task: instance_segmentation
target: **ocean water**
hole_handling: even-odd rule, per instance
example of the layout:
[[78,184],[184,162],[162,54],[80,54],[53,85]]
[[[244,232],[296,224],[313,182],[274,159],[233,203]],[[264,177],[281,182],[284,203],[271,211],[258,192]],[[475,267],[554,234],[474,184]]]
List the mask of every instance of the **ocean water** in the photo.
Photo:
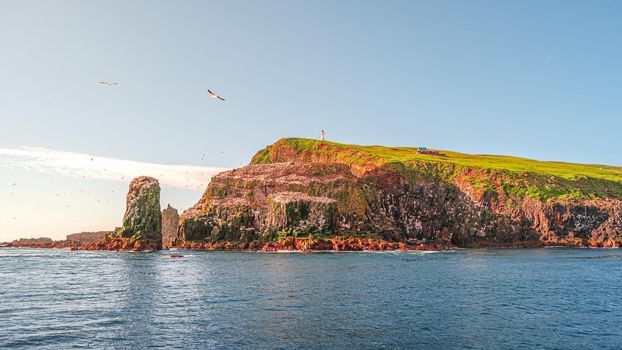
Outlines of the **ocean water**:
[[169,252],[146,253],[74,252],[64,250],[0,249],[0,348],[15,349],[141,349],[145,348],[222,349],[620,349],[622,345],[622,250],[552,248],[548,249],[467,250],[433,253],[357,253],[279,254],[224,252],[181,252],[186,257],[172,260]]

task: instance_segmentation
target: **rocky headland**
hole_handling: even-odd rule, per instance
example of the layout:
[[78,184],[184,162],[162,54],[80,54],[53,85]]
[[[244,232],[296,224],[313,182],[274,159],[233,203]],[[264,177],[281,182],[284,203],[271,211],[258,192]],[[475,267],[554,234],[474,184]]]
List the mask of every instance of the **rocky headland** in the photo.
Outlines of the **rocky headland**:
[[204,194],[197,204],[181,214],[178,245],[185,247],[258,246],[262,248],[268,242],[313,242],[306,237],[311,235],[325,247],[335,240],[346,240],[375,235],[374,241],[443,248],[454,247],[533,247],[553,245],[607,247],[618,247],[622,242],[622,168],[617,167],[536,161],[511,157],[475,155],[401,147],[359,146],[304,139],[283,139],[258,152],[248,166],[221,173],[213,177]]
[[70,240],[57,242],[12,242],[17,246],[70,247],[76,249],[147,250],[175,247],[180,249],[261,251],[428,250],[462,247],[539,247],[546,246],[619,247],[622,243],[622,167],[546,162],[505,156],[473,155],[417,148],[348,145],[308,139],[282,139],[258,152],[247,166],[221,173],[213,177],[199,201],[180,215],[170,205],[160,212],[160,188],[156,179],[148,177],[135,178],[130,185],[123,225],[96,242]]

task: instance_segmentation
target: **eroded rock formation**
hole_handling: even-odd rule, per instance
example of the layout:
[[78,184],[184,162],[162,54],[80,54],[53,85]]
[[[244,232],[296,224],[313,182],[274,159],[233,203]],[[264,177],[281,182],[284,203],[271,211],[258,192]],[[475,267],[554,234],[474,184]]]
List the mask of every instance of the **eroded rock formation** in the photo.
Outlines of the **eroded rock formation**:
[[178,210],[170,206],[170,203],[166,208],[162,210],[162,233],[163,247],[167,248],[170,247],[177,238],[177,234],[179,223],[179,217]]
[[267,226],[274,229],[285,229],[289,227],[296,227],[300,229],[304,232],[312,231],[321,233],[326,232],[331,232],[336,228],[337,212],[336,200],[326,197],[311,196],[301,192],[276,192],[268,195],[267,202],[268,207]]
[[366,210],[362,189],[356,185],[356,178],[345,164],[308,164],[280,163],[279,164],[253,165],[221,173],[213,177],[204,195],[196,205],[183,213],[180,228],[181,238],[188,241],[223,240],[231,241],[260,239],[267,234],[286,229],[298,230],[302,234],[309,232],[331,232],[361,224]]
[[126,200],[126,211],[123,220],[123,225],[116,228],[113,232],[106,236],[106,246],[110,249],[126,249],[145,250],[162,249],[162,220],[160,208],[160,187],[157,179],[145,176],[141,176],[132,180],[130,184]]
[[[586,178],[574,181],[539,173],[516,172],[458,165],[440,161],[398,161],[368,153],[358,155],[356,147],[339,146],[338,152],[323,142],[310,151],[301,146],[281,141],[257,153],[251,165],[215,175],[200,201],[182,214],[179,233],[184,242],[206,242],[270,240],[279,232],[291,232],[301,235],[318,233],[343,236],[373,233],[389,241],[417,244],[425,243],[443,247],[451,246],[472,247],[565,245],[614,247],[622,244],[622,201],[610,191],[619,191],[620,184],[612,181]],[[555,194],[558,188],[572,194],[565,196],[535,198],[527,192],[541,189]],[[600,198],[572,198],[575,192],[585,197],[596,196]],[[589,191],[593,189],[600,191],[593,196]]]

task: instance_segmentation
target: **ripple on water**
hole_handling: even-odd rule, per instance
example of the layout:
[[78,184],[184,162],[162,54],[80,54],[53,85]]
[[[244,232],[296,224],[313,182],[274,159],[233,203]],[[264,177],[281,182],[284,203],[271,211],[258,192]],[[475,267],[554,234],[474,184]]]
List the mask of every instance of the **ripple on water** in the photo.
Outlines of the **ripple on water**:
[[355,348],[482,349],[581,349],[585,348],[616,349],[622,342],[622,335],[617,331],[622,320],[622,303],[618,303],[622,269],[622,253],[618,250],[554,248],[548,249],[460,250],[434,253],[412,252],[328,254],[276,254],[180,251],[184,259],[171,259],[169,252],[128,254],[109,252],[72,252],[64,250],[0,249],[0,320],[0,348],[22,349],[117,348],[248,348],[351,349]]

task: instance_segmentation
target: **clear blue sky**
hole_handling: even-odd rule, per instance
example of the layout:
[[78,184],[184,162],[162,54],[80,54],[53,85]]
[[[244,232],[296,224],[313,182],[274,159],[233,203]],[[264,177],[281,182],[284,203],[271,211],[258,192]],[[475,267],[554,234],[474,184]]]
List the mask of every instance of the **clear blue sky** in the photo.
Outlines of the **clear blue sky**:
[[[152,163],[236,167],[247,163],[256,150],[284,136],[317,137],[322,127],[330,140],[346,143],[421,146],[473,153],[507,154],[539,159],[621,165],[622,59],[622,1],[123,1],[0,1],[0,148],[38,147]],[[31,176],[34,184],[49,181],[69,190],[79,185],[24,170],[0,169],[0,194],[6,195],[13,180]],[[197,200],[201,190],[177,196],[175,205],[183,209]],[[205,92],[210,87],[228,98],[224,103],[212,99]],[[0,210],[11,210],[16,200],[0,198]],[[33,202],[36,192],[22,188],[25,203]],[[111,89],[96,83],[103,79],[120,83]],[[122,203],[107,209],[112,216],[122,207]],[[10,215],[26,216],[27,206]],[[103,190],[107,182],[89,184]],[[4,218],[3,227],[18,221]]]

